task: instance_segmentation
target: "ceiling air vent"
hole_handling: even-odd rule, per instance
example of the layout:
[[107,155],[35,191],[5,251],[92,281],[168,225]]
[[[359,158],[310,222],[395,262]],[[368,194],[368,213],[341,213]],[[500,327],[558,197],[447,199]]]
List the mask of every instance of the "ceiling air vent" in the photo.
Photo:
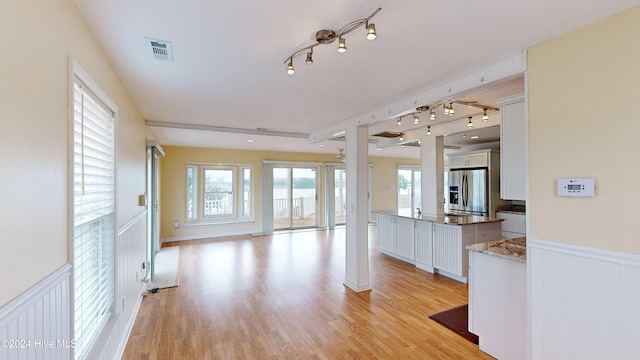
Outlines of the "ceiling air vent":
[[149,38],[145,38],[151,51],[151,55],[154,59],[162,61],[173,61],[172,50],[171,42],[154,39]]

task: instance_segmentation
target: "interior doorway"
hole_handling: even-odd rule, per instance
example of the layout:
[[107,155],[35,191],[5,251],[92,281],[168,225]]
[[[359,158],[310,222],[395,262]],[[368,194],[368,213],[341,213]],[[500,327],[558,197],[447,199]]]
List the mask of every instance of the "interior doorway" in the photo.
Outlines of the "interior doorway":
[[318,227],[318,175],[319,169],[316,167],[302,167],[274,166],[273,171],[273,229],[277,230]]

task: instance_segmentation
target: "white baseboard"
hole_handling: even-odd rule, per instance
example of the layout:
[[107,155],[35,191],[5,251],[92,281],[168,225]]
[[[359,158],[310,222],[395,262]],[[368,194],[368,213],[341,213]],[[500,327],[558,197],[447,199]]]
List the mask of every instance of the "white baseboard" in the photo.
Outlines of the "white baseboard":
[[197,240],[212,238],[226,237],[229,236],[250,235],[253,232],[242,231],[237,232],[229,232],[219,233],[201,234],[175,237],[165,238],[162,239],[162,242],[182,241]]

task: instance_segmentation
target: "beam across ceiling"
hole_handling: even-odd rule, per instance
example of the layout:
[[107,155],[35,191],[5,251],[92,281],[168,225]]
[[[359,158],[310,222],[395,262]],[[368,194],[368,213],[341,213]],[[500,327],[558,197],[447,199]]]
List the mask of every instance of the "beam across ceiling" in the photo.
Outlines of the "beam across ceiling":
[[415,111],[416,107],[453,97],[458,94],[515,76],[520,75],[526,71],[526,50],[521,50],[497,60],[491,64],[478,68],[440,85],[420,91],[414,95],[389,104],[384,105],[369,112],[344,120],[324,129],[309,134],[309,142],[313,143],[330,139],[342,132],[350,125],[363,126],[394,118],[404,113]]

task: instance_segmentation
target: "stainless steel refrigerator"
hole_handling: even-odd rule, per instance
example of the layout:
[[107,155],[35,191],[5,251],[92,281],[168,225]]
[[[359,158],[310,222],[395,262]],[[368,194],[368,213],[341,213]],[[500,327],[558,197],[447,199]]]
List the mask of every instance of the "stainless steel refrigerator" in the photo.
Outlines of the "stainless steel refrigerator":
[[487,168],[479,169],[458,169],[449,171],[449,199],[449,209],[451,213],[460,214],[469,214],[487,216],[489,211],[488,172]]

